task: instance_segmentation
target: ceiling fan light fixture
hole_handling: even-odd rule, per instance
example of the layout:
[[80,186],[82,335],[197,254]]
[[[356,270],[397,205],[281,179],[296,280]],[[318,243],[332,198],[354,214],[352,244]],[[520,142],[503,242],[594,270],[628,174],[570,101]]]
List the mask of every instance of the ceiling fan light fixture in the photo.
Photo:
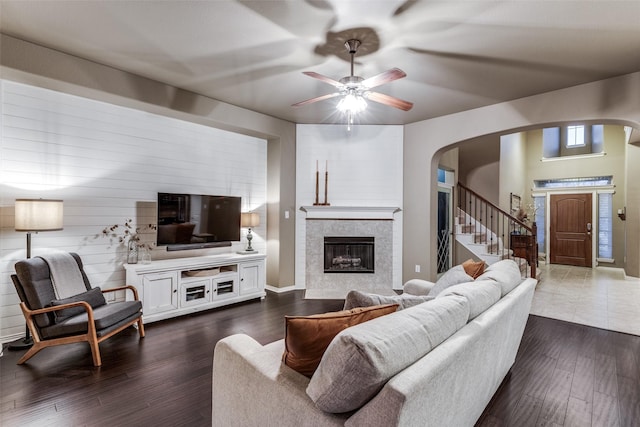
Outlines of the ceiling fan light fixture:
[[364,97],[359,94],[350,91],[341,99],[337,105],[337,108],[340,112],[345,113],[357,114],[365,110],[367,106],[367,102],[365,101]]

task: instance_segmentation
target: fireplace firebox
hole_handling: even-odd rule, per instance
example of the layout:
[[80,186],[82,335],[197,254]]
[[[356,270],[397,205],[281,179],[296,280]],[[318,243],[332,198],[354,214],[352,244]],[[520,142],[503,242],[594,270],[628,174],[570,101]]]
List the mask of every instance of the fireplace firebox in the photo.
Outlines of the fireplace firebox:
[[375,237],[324,237],[324,273],[374,273],[375,269],[374,256],[375,252],[374,248],[375,242]]

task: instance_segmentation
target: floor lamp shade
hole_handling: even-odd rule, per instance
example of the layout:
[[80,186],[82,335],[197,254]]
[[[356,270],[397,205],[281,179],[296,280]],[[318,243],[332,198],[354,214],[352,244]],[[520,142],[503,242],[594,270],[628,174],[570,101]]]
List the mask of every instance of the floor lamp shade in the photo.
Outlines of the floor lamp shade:
[[54,231],[63,229],[63,200],[39,199],[16,199],[15,206],[15,231]]

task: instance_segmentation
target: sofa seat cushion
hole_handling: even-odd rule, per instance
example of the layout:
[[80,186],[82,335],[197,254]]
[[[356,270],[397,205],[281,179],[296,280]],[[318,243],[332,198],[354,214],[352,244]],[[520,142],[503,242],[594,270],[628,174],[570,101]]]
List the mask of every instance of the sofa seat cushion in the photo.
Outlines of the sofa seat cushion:
[[457,295],[465,297],[469,303],[470,308],[469,321],[473,320],[477,316],[485,311],[498,301],[501,297],[501,288],[499,284],[492,280],[477,280],[474,282],[465,283],[451,286],[439,294],[437,298],[441,298],[450,295]]
[[462,283],[470,282],[474,280],[471,276],[467,274],[462,265],[458,265],[453,267],[443,274],[437,281],[428,294],[429,295],[434,297],[441,293],[442,291],[450,286],[456,285]]
[[510,292],[523,281],[521,273],[517,263],[512,260],[501,260],[489,266],[482,275],[480,275],[476,280],[493,280],[500,284],[501,288],[501,298]]
[[386,304],[398,304],[398,310],[402,310],[415,305],[432,300],[436,297],[423,295],[421,296],[406,294],[391,296],[368,293],[355,290],[351,290],[346,296],[345,301],[344,310],[349,310],[356,307],[367,307]]
[[361,307],[335,312],[306,316],[285,316],[285,350],[283,356],[283,362],[288,366],[306,376],[311,377],[315,371],[326,349],[337,334],[347,328],[396,311],[398,304],[387,304],[368,307]]
[[[75,302],[84,301],[88,303],[93,309],[106,304],[106,301],[99,286],[88,291],[67,298],[54,300],[50,303],[53,307]],[[78,306],[67,308],[68,309],[59,310],[54,312],[56,323],[63,321],[68,318],[79,314],[86,313],[85,307]]]
[[466,298],[456,295],[450,295],[366,322],[347,329],[338,334],[328,347],[320,363],[307,388],[307,393],[319,409],[333,413],[342,413],[356,410],[376,395],[389,379],[425,355],[466,324],[469,314],[469,304]]
[[[141,301],[125,301],[123,302],[115,302],[103,305],[93,309],[94,319],[95,324],[98,331],[109,328],[116,324],[121,322],[123,318],[127,319],[141,314],[142,305]],[[53,338],[82,333],[88,331],[87,313],[83,309],[83,313],[69,318],[41,330],[43,338]]]

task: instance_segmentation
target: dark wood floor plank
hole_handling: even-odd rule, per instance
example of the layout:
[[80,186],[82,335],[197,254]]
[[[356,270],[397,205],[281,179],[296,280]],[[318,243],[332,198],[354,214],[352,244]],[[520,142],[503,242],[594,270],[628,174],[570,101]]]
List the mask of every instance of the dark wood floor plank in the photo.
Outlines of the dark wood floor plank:
[[617,397],[618,393],[617,375],[616,368],[616,361],[614,357],[606,354],[597,354],[594,364],[594,390],[612,397]]
[[543,400],[539,398],[533,397],[527,394],[524,394],[518,403],[517,407],[512,416],[507,419],[508,425],[528,427],[529,426],[535,426],[540,414],[542,408]]
[[545,396],[538,420],[537,425],[542,426],[553,424],[563,425],[566,416],[568,403],[574,374],[562,369],[555,369]]
[[573,380],[571,387],[571,396],[586,402],[591,402],[593,398],[595,375],[595,363],[594,359],[582,356],[579,356],[576,360],[576,365]]
[[592,411],[592,401],[585,401],[574,397],[570,397],[568,403],[566,417],[563,425],[566,427],[584,427],[591,426]]
[[529,380],[523,391],[532,397],[544,400],[554,375],[557,359],[555,359],[545,355],[541,355],[531,369],[532,375],[530,375]]
[[592,427],[615,427],[619,426],[619,417],[618,402],[617,398],[604,394],[598,392],[594,392],[593,410],[592,417]]
[[637,380],[628,378],[623,376],[618,376],[618,399],[620,418],[620,425],[624,427],[636,427],[640,426],[640,385]]

